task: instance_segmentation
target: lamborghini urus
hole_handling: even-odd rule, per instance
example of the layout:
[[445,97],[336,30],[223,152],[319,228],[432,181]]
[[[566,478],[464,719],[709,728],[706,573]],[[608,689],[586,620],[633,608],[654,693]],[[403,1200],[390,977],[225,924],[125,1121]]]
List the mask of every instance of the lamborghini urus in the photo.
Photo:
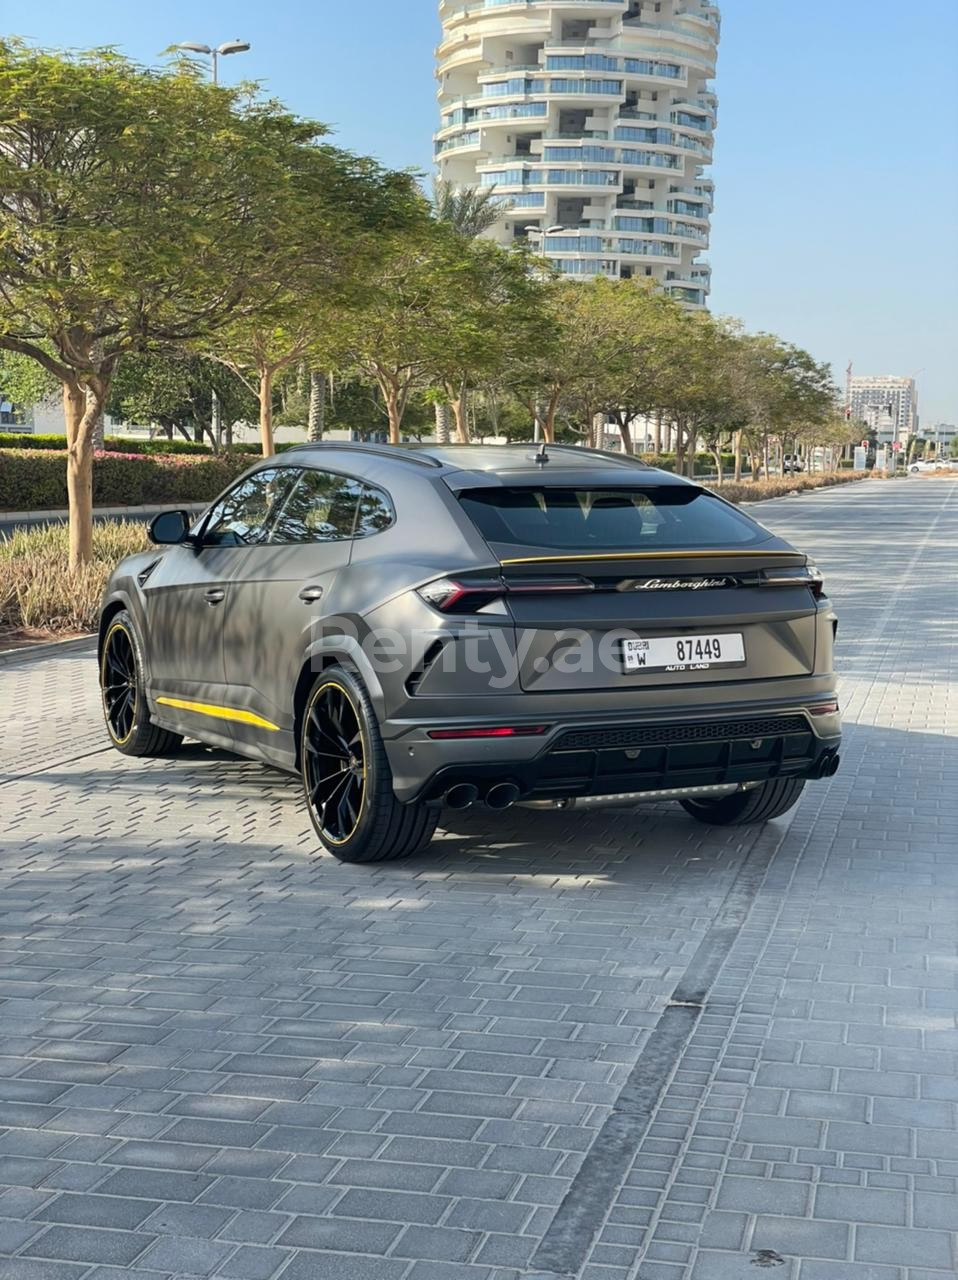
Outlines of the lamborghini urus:
[[346,862],[406,857],[429,843],[442,808],[552,807],[674,799],[701,822],[724,825],[772,820],[795,805],[807,780],[830,777],[839,766],[840,724],[832,657],[835,618],[820,575],[803,555],[715,493],[628,457],[574,447],[402,447],[333,443],[298,447],[254,465],[194,522],[182,511],[163,512],[149,527],[153,549],[126,559],[114,571],[103,598],[99,647],[103,709],[112,744],[128,756],[167,755],[187,736],[299,774],[307,808],[323,847]]

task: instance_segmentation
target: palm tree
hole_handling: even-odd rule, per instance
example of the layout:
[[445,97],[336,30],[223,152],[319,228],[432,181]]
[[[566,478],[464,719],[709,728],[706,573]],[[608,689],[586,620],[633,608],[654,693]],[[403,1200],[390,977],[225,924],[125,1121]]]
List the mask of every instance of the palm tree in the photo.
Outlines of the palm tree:
[[495,198],[495,187],[481,188],[474,186],[456,187],[440,178],[434,182],[433,208],[436,219],[447,224],[464,237],[471,239],[477,238],[492,227],[507,206],[507,202]]
[[[434,179],[433,212],[436,219],[449,226],[464,238],[475,239],[490,229],[508,206],[508,202],[495,198],[495,185],[485,188],[474,186],[457,187],[442,179]],[[445,401],[436,401],[435,408],[436,436],[439,443],[448,443],[451,432],[450,407]]]

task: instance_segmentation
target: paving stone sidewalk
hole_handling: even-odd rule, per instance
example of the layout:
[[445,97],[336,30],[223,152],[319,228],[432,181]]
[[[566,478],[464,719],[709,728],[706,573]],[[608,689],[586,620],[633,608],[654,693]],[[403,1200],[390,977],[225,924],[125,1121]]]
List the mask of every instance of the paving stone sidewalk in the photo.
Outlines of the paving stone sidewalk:
[[431,853],[401,867],[347,868],[317,854],[291,779],[197,747],[174,761],[141,763],[101,751],[92,657],[80,651],[0,667],[0,943],[0,1280],[150,1280],[196,1276],[265,1280],[520,1280],[552,1222],[671,996],[758,841],[770,841],[771,866],[594,1243],[584,1249],[576,1280],[754,1280],[764,1265],[784,1280],[941,1280],[958,1275],[958,858],[956,659],[958,485],[911,480],[764,504],[755,514],[819,556],[842,610],[843,698],[851,724],[844,770],[829,784],[810,788],[792,823],[761,834],[696,827],[674,808],[458,819]]

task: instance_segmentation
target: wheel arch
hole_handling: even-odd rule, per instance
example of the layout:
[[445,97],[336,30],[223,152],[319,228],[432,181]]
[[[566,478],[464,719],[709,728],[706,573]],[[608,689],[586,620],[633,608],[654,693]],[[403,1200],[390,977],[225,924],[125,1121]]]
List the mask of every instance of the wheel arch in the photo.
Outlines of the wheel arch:
[[332,642],[311,647],[301,667],[293,691],[293,729],[296,770],[301,768],[301,745],[302,721],[309,694],[318,677],[334,665],[343,665],[364,685],[379,719],[383,716],[385,700],[381,684],[361,645],[353,637],[339,636],[333,638]]
[[99,621],[97,644],[98,662],[102,660],[103,646],[110,624],[119,613],[126,611],[133,613],[129,602],[123,595],[117,595],[104,603],[101,609]]

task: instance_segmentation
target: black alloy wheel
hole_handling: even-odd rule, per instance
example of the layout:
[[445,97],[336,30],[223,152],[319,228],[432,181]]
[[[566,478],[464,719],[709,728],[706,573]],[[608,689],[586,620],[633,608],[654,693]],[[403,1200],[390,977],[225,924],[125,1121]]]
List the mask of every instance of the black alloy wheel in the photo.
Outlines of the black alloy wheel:
[[356,671],[337,663],[319,677],[305,705],[301,729],[300,754],[304,791],[311,820],[324,846],[340,861],[352,863],[383,861],[410,856],[429,843],[438,821],[438,810],[419,802],[403,804],[395,798],[392,775],[372,702]]
[[113,622],[104,641],[102,668],[102,690],[104,709],[108,729],[116,745],[120,747],[130,739],[135,723],[138,700],[135,652],[130,634],[121,622]]
[[343,684],[330,680],[320,685],[311,699],[304,732],[304,769],[307,794],[317,828],[324,843],[333,846],[345,844],[356,830],[365,802],[365,748],[358,714]]
[[144,686],[142,652],[131,615],[125,609],[112,618],[102,643],[100,669],[101,694],[106,726],[113,746],[126,755],[142,757],[166,756],[175,752],[182,742],[182,736],[154,724],[150,717]]

